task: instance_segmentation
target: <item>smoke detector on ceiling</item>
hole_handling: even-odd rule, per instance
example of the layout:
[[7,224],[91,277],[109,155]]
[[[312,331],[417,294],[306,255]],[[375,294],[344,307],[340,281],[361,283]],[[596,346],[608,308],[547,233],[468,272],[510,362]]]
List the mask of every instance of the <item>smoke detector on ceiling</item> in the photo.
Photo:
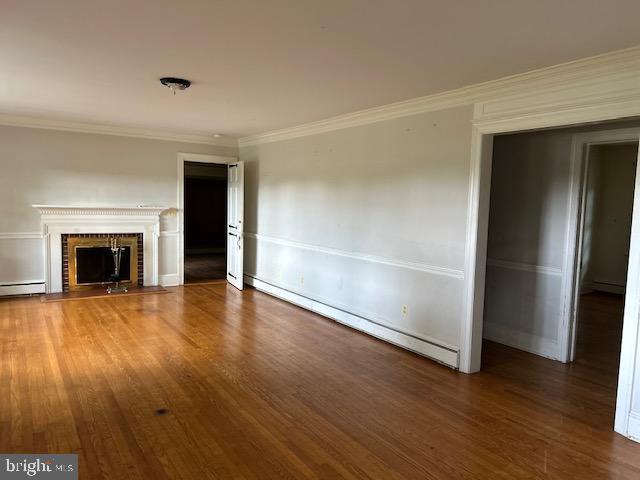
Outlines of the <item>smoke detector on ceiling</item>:
[[174,95],[176,94],[176,91],[181,91],[185,90],[191,86],[191,82],[188,80],[179,78],[171,77],[164,77],[160,79],[161,84],[172,90]]

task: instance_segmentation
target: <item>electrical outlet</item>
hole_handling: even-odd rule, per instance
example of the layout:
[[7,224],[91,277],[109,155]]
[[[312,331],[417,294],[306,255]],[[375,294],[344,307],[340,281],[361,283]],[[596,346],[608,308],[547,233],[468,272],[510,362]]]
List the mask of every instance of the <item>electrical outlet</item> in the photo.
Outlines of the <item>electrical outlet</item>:
[[401,310],[402,314],[406,316],[408,313],[408,307],[407,305],[403,305]]
[[302,274],[300,277],[300,284],[303,285],[304,283],[304,277]]

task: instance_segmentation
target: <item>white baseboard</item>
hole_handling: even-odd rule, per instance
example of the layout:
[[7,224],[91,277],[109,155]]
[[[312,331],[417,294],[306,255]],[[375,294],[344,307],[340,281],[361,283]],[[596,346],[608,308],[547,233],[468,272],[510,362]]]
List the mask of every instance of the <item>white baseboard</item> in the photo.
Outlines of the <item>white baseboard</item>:
[[326,317],[375,337],[432,359],[455,369],[459,367],[459,352],[389,328],[364,318],[311,299],[250,276],[244,275],[244,282],[261,291]]
[[45,293],[45,283],[43,282],[41,283],[10,284],[0,285],[0,296],[12,296],[17,295],[38,294]]
[[631,412],[629,416],[628,430],[626,436],[631,439],[637,442],[640,442],[640,415],[636,414],[635,412]]
[[625,292],[625,286],[599,282],[593,281],[590,285],[591,289],[597,291],[615,294],[623,295]]
[[174,274],[169,274],[159,275],[159,285],[164,287],[175,286],[179,285],[180,283],[180,278],[178,274]]
[[493,323],[485,322],[483,329],[483,338],[492,341],[548,358],[554,360],[559,360],[559,351],[557,342],[532,334],[511,329],[505,326]]

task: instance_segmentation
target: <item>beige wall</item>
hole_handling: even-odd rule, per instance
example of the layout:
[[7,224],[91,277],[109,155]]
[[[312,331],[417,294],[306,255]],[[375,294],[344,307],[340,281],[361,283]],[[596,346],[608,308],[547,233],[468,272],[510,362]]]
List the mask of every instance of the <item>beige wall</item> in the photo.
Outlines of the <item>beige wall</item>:
[[293,139],[240,148],[240,158],[246,162],[246,241],[245,272],[262,280],[339,309],[457,348],[460,344],[460,333],[468,192],[472,107],[462,107],[417,115]]
[[[0,283],[19,283],[44,279],[41,239],[6,239],[7,234],[40,232],[39,214],[31,204],[112,204],[131,205],[146,204],[176,207],[177,183],[177,152],[214,154],[236,156],[238,149],[232,148],[115,136],[15,127],[0,126],[0,163],[2,167],[0,178]],[[175,274],[177,240],[176,235],[160,237],[160,275]],[[175,215],[162,218],[161,230],[171,232],[176,230]]]
[[587,202],[585,216],[585,227],[583,249],[583,290],[595,289],[623,293],[626,281],[633,202],[636,163],[638,148],[637,144],[593,146],[589,158],[589,177],[587,187]]
[[554,130],[541,132],[499,136],[494,139],[485,292],[484,337],[491,340],[552,358],[559,358],[558,335],[562,312],[562,290],[565,237],[567,232],[572,130]]
[[[555,359],[560,359],[559,337],[563,311],[563,284],[573,272],[564,272],[567,252],[565,248],[569,225],[570,166],[573,137],[575,133],[628,127],[638,124],[633,122],[619,122],[599,126],[560,129],[499,136],[494,139],[488,242],[483,336],[488,339]],[[626,154],[627,161],[605,167],[607,173],[598,168],[601,185],[604,175],[607,189],[618,189],[618,195],[607,196],[608,202],[597,201],[595,217],[590,206],[585,213],[586,232],[584,248],[597,256],[586,269],[591,278],[597,265],[598,275],[610,278],[614,269],[618,278],[626,272],[628,244],[630,225],[634,177],[633,168],[634,153],[629,153],[628,146],[609,153],[611,158]],[[594,200],[593,192],[586,197],[588,207]],[[601,226],[592,231],[591,224],[598,220]],[[623,240],[615,245],[612,237]],[[615,262],[611,252],[617,250]],[[627,233],[614,232],[614,228]]]

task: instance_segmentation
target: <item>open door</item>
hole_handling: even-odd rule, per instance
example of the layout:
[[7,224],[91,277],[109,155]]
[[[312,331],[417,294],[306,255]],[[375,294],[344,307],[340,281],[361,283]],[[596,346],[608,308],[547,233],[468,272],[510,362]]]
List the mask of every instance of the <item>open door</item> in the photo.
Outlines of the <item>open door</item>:
[[227,228],[227,281],[240,290],[243,290],[243,236],[244,192],[244,163],[239,161],[228,165],[228,177]]

